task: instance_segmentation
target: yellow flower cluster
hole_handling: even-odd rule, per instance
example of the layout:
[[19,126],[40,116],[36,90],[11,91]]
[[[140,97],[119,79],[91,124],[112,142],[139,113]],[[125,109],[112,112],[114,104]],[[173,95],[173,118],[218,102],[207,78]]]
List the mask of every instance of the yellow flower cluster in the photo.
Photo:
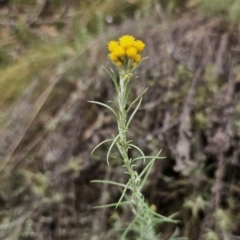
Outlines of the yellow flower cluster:
[[110,41],[108,44],[108,48],[110,52],[109,57],[115,65],[119,67],[124,66],[129,66],[129,61],[131,66],[131,67],[135,67],[141,60],[142,59],[140,54],[143,50],[145,46],[145,44],[140,40],[135,40],[134,36],[124,35],[118,40],[120,41]]

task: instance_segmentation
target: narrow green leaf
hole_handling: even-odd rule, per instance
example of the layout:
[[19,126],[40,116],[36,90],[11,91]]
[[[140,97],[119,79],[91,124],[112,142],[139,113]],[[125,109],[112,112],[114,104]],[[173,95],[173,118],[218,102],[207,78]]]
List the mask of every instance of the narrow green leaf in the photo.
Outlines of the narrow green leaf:
[[121,195],[121,196],[118,201],[116,206],[115,209],[117,209],[117,208],[121,202],[123,198],[125,195],[127,189],[130,189],[128,187],[131,181],[131,178],[126,185]]
[[155,212],[151,209],[149,207],[149,211],[151,211],[151,213],[159,218],[164,220],[165,222],[178,223],[179,221],[171,219],[172,218],[166,217]]
[[88,101],[88,102],[97,104],[105,107],[111,111],[115,116],[117,119],[118,117],[118,116],[116,112],[109,106],[103,103],[96,101]]
[[124,240],[127,234],[132,228],[137,220],[137,217],[135,217],[125,230],[120,239],[120,240]]
[[115,76],[113,71],[112,70],[113,73],[112,73],[109,71],[103,66],[102,66],[104,70],[108,73],[112,80],[114,84],[117,91],[118,91],[119,87],[119,84],[118,84],[116,76]]
[[115,139],[108,139],[106,140],[105,140],[101,142],[92,150],[91,155],[92,155],[95,150],[103,144],[110,141],[113,141]]
[[108,161],[111,150],[116,142],[120,136],[120,132],[115,138],[109,148],[107,155],[107,162],[109,166],[109,161]]
[[[174,218],[178,216],[180,214],[177,212],[175,213],[171,214],[173,215],[168,216],[168,218]],[[176,221],[178,221],[177,219]]]
[[135,145],[134,144],[130,144],[128,145],[138,150],[141,154],[144,160],[144,164],[145,162],[145,156],[141,149]]
[[142,98],[140,98],[140,100],[137,106],[134,110],[129,119],[126,125],[126,127],[127,129],[129,125],[132,120],[140,105],[142,100]]
[[143,188],[148,177],[153,166],[155,160],[159,155],[161,153],[161,149],[154,158],[153,156],[153,158],[147,165],[143,170],[139,176],[140,178],[144,175],[145,171],[146,173],[144,177],[140,186],[140,190],[141,189]]
[[151,164],[155,159],[157,159],[160,154],[162,150],[160,150],[156,155],[155,157],[154,155],[152,159],[143,170],[139,176],[140,177],[144,176],[143,175],[147,170]]
[[129,185],[122,184],[117,182],[106,180],[92,180],[91,183],[96,183],[109,184],[125,188],[127,187],[128,189],[133,190],[129,187],[127,186]]
[[[111,203],[113,204],[108,204],[96,206],[92,207],[95,209],[107,208],[112,207],[114,207],[118,204],[116,203]],[[129,202],[127,201],[123,201],[125,202],[122,202],[118,205],[120,206],[129,204]]]
[[140,188],[141,189],[143,188],[148,177],[153,166],[155,159],[152,159],[150,162],[144,169],[139,176],[141,178],[143,171],[144,173],[146,169],[147,170],[145,175],[141,183]]
[[131,89],[130,87],[127,91],[126,95],[126,99],[130,98],[129,97],[130,91],[131,93]]
[[148,89],[147,87],[139,96],[138,95],[136,99],[135,97],[135,100],[131,103],[126,112],[128,113],[129,111],[132,107],[142,96]]
[[119,151],[122,157],[122,159],[124,155],[118,142],[116,144]]
[[[155,157],[153,156],[146,156],[144,157],[138,157],[131,160],[131,162],[134,162],[141,159],[145,158],[146,159],[151,159]],[[165,159],[165,157],[156,157],[156,159]]]

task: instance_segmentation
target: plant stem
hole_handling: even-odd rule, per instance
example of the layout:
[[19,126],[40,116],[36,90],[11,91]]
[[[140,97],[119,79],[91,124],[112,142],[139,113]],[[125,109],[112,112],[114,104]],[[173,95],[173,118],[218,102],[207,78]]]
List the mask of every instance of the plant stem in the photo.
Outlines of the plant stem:
[[133,188],[132,197],[133,204],[137,206],[139,201],[137,201],[141,199],[142,195],[138,190],[140,186],[138,182],[138,177],[134,170],[130,160],[128,156],[128,152],[129,146],[127,139],[127,132],[128,130],[126,126],[127,117],[126,110],[126,104],[127,100],[126,91],[127,83],[128,79],[126,79],[126,76],[120,76],[120,90],[118,94],[118,104],[119,112],[118,127],[120,135],[119,146],[121,150],[120,151],[122,155],[125,167],[126,167],[131,179],[130,186]]
[[137,215],[139,219],[139,227],[143,230],[141,236],[141,240],[147,240],[151,239],[152,240],[156,239],[151,219],[151,217],[144,216],[144,210],[148,207],[144,200],[143,196],[141,192],[140,182],[140,178],[137,172],[133,170],[133,166],[128,156],[129,143],[127,140],[127,114],[126,110],[127,98],[127,86],[131,76],[125,73],[120,74],[120,87],[118,93],[118,128],[120,136],[118,146],[123,159],[124,165],[127,170],[127,172],[130,176],[130,180],[129,184],[132,190],[131,200],[133,204],[134,208],[133,210]]

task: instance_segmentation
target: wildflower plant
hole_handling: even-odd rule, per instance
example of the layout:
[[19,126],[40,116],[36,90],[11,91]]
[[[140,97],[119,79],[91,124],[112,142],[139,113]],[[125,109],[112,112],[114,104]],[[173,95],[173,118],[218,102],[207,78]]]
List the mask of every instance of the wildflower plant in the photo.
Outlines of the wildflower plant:
[[[140,40],[136,40],[133,36],[124,35],[117,41],[110,41],[108,45],[110,59],[117,69],[119,76],[116,76],[112,69],[108,70],[104,68],[111,77],[115,86],[117,94],[117,101],[115,104],[115,110],[110,106],[100,102],[89,101],[105,107],[112,112],[116,119],[118,127],[118,134],[112,138],[105,140],[97,145],[93,150],[92,153],[100,146],[108,142],[111,142],[106,159],[109,165],[110,154],[114,146],[117,147],[118,150],[122,159],[123,168],[125,169],[125,173],[130,177],[126,184],[111,181],[99,180],[91,181],[106,184],[111,184],[123,188],[122,193],[117,203],[108,204],[96,207],[97,208],[114,207],[116,208],[123,205],[129,205],[134,215],[134,218],[131,223],[127,226],[123,232],[121,239],[125,239],[130,231],[135,233],[138,240],[151,240],[160,239],[155,232],[155,226],[160,223],[167,222],[177,222],[170,217],[165,217],[159,214],[150,207],[141,192],[146,182],[146,180],[153,166],[156,159],[161,159],[160,155],[161,151],[160,151],[154,156],[145,156],[142,150],[131,141],[127,139],[127,133],[131,122],[141,104],[143,94],[148,90],[146,89],[130,103],[128,103],[128,97],[131,90],[129,87],[129,83],[135,70],[144,59],[141,54],[145,47],[145,43]],[[136,149],[139,153],[139,157],[133,159],[129,158],[128,149]],[[136,167],[136,162],[142,160],[145,165],[144,169],[140,173]]]

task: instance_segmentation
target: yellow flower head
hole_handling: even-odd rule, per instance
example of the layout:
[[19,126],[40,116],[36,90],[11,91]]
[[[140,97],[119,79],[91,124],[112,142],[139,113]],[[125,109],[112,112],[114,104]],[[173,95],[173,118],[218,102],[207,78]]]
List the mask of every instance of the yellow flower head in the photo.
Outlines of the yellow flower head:
[[134,45],[136,49],[140,52],[145,48],[145,44],[140,40],[136,40]]
[[111,53],[110,53],[109,57],[113,62],[117,62],[118,60],[118,56],[113,52]]
[[136,40],[133,36],[128,35],[124,35],[117,41],[111,41],[108,43],[108,47],[109,53],[110,51],[109,57],[114,64],[119,68],[131,70],[134,67],[140,62],[142,58],[140,54],[143,50],[145,48],[145,44],[140,40]]
[[117,41],[110,41],[108,44],[108,49],[111,53],[112,52],[116,49],[115,48],[119,46]]
[[141,60],[141,56],[142,55],[138,54],[134,57],[134,59],[136,62],[140,62]]
[[121,46],[117,46],[114,50],[113,53],[117,54],[116,55],[116,56],[121,57],[125,55],[125,51]]
[[137,54],[137,49],[133,47],[129,47],[126,51],[126,55],[130,58],[135,58],[135,57]]
[[134,38],[133,36],[125,35],[123,36],[119,39],[120,46],[121,46],[125,49],[126,49],[133,46],[134,44],[135,39]]

